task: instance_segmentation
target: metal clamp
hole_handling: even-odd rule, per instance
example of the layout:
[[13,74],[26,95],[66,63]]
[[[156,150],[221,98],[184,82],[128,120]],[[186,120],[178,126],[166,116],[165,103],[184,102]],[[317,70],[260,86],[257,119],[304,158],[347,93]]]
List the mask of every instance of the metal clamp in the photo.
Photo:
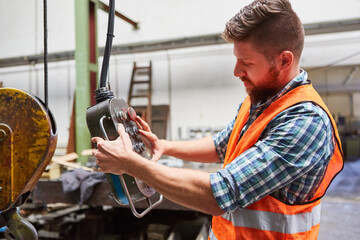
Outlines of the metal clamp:
[[[122,174],[118,176],[119,177],[121,184],[125,193],[126,198],[127,198],[132,212],[136,217],[140,218],[144,216],[151,210],[157,206],[161,203],[163,199],[163,195],[160,194],[159,199],[159,200],[154,203],[152,203],[150,197],[146,197],[147,203],[150,206],[143,211],[144,212],[138,213],[135,207],[133,202],[126,184]],[[103,121],[107,118],[104,114],[104,116],[100,118],[99,122],[100,128],[104,137],[108,142],[109,140],[109,139],[105,130]],[[120,204],[117,199],[115,196],[115,200]]]
[[0,142],[4,141],[6,139],[7,135],[5,131],[6,130],[0,129]]
[[144,216],[151,210],[157,206],[161,203],[163,199],[163,194],[162,196],[160,193],[159,200],[157,201],[153,204],[151,201],[150,197],[146,197],[147,202],[149,206],[149,207],[144,210],[143,212],[139,213],[137,211],[132,200],[127,187],[124,180],[122,175],[120,175],[120,181],[124,189],[125,194],[129,202],[130,208],[132,212],[136,217],[140,218]]

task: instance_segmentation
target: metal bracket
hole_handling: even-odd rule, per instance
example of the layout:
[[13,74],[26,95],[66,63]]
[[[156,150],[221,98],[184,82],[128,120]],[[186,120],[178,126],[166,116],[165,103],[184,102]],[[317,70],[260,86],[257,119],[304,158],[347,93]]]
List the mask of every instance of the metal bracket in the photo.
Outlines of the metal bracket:
[[[135,216],[139,218],[143,217],[145,215],[151,210],[157,206],[161,203],[163,199],[163,195],[160,194],[159,199],[158,201],[157,201],[153,204],[151,201],[150,197],[146,197],[146,200],[149,206],[150,207],[146,208],[143,212],[139,213],[137,211],[135,207],[128,189],[124,179],[123,176],[124,175],[119,175],[119,178],[126,197],[128,200],[130,207],[131,210],[134,215]],[[105,130],[103,121],[107,118],[104,114],[104,116],[100,118],[99,122],[100,128],[104,137],[108,142],[109,140],[109,139]],[[114,198],[119,204],[123,205],[123,203],[119,203],[116,196]]]

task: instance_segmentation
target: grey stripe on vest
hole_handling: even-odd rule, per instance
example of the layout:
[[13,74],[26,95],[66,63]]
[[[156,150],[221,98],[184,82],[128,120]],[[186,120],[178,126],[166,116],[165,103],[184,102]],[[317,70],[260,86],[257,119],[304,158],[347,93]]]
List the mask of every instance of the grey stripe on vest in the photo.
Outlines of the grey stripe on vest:
[[209,232],[209,236],[210,240],[218,240],[214,234],[211,227],[210,226]]
[[309,231],[314,226],[320,223],[321,203],[313,208],[312,212],[301,213],[294,215],[287,215],[276,213],[246,209],[239,209],[239,208],[232,212],[226,213],[221,216],[227,220],[232,222],[234,226],[252,228],[262,230],[266,230],[289,234]]

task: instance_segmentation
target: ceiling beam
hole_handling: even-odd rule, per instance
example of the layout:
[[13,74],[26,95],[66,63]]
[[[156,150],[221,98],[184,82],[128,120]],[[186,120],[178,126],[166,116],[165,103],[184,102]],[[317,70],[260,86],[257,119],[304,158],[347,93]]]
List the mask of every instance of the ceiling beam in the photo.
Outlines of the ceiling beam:
[[335,83],[337,84],[314,84],[314,87],[318,93],[349,93],[360,92],[360,79],[356,80],[355,81],[354,79],[355,83],[343,84]]
[[317,23],[305,24],[304,27],[305,31],[305,35],[325,34],[328,33],[336,33],[350,31],[356,31],[360,30],[360,20],[359,18],[355,18],[353,19],[342,20],[336,21],[323,22]]
[[[165,40],[134,43],[114,45],[112,49],[112,55],[157,51],[191,47],[200,46],[220,44],[226,43],[221,37],[220,33],[213,34],[180,38]],[[305,34],[310,35],[341,32],[350,31],[355,31],[360,30],[360,17],[355,19],[351,19],[328,22],[315,23],[309,24],[304,24]],[[37,64],[43,62],[43,57],[42,53],[37,55],[33,55],[9,58],[0,59],[0,68],[25,65]],[[48,61],[51,62],[71,60],[74,59],[74,51],[66,51],[62,52],[52,53],[48,54]],[[100,52],[103,56],[104,48],[99,48]]]
[[[116,16],[122,19],[130,24],[135,28],[133,29],[139,29],[139,23],[132,20],[119,12],[115,10],[115,16]],[[99,6],[98,5],[99,9],[100,9],[108,13],[109,11],[109,6],[100,1],[98,2]]]

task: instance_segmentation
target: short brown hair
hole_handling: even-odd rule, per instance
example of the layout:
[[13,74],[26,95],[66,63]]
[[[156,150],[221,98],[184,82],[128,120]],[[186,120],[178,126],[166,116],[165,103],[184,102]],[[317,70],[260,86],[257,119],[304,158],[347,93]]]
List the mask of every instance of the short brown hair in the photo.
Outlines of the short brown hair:
[[232,42],[247,40],[251,41],[264,55],[268,57],[286,50],[291,51],[297,60],[299,60],[304,46],[304,29],[302,24],[296,13],[293,10],[291,4],[288,0],[256,0],[245,7],[226,23],[226,27],[222,35],[225,40]]

